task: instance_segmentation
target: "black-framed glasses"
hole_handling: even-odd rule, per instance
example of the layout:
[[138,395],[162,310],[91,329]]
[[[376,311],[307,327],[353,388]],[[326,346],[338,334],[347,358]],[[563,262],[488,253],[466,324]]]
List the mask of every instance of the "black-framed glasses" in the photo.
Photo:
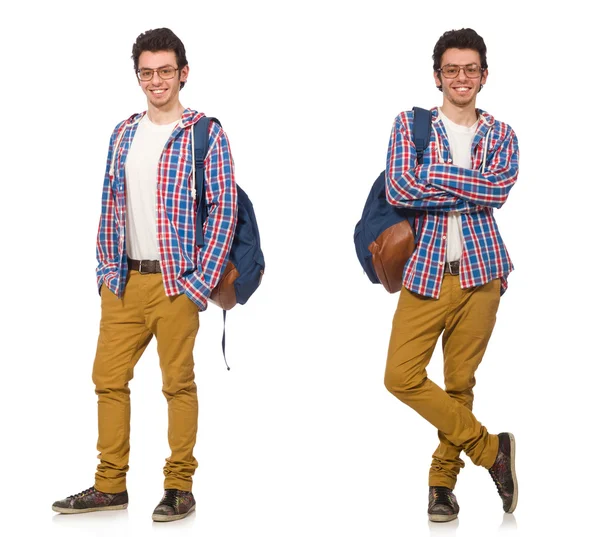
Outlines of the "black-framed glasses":
[[137,70],[137,75],[140,81],[148,81],[152,80],[155,72],[157,73],[160,78],[164,80],[168,80],[174,78],[175,74],[179,69],[169,66],[164,66],[156,69],[142,68]]
[[439,69],[437,71],[442,73],[444,77],[449,78],[455,78],[459,75],[461,68],[464,72],[468,78],[477,78],[481,75],[484,69],[474,63],[466,65],[461,65],[449,64],[445,65]]

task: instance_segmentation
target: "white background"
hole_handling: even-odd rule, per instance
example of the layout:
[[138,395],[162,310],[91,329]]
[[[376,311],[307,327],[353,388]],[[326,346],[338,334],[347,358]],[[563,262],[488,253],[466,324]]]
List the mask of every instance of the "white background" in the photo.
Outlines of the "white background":
[[[127,1],[95,3],[27,2],[3,9],[2,144],[1,278],[2,284],[0,533],[4,535],[145,535],[155,532],[210,536],[486,536],[504,532],[522,535],[597,535],[598,463],[598,215],[597,110],[598,74],[597,20],[582,2],[355,2]],[[99,319],[99,300],[95,285],[95,240],[107,143],[115,123],[146,107],[132,70],[131,47],[139,32],[168,26],[185,42],[190,66],[189,82],[181,94],[182,104],[220,118],[230,138],[238,180],[255,203],[267,265],[264,283],[247,305],[233,309],[228,320],[228,373],[220,352],[221,315],[215,306],[203,313],[195,353],[200,412],[195,484],[197,513],[180,522],[154,526],[149,516],[162,495],[162,467],[167,456],[166,411],[154,342],[137,366],[132,387],[131,469],[128,476],[129,510],[68,517],[51,512],[51,502],[92,486],[96,462],[96,398],[91,376]],[[516,267],[500,306],[496,329],[478,375],[474,414],[493,432],[510,431],[516,434],[520,500],[515,516],[505,516],[488,472],[467,462],[455,491],[462,509],[458,522],[438,526],[427,522],[427,474],[437,437],[434,428],[384,390],[383,375],[391,320],[397,299],[368,281],[355,257],[352,235],[370,186],[384,166],[389,132],[400,110],[442,103],[432,78],[432,49],[444,30],[473,26],[486,40],[490,75],[477,105],[515,128],[521,148],[521,174],[497,220]],[[441,381],[441,355],[437,351],[428,372],[435,381]]]

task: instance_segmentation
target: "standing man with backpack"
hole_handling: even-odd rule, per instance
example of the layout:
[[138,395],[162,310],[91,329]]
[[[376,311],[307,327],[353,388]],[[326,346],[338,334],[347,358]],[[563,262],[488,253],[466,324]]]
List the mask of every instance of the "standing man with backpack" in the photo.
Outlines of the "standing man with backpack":
[[134,43],[132,57],[138,82],[147,99],[147,112],[134,115],[117,125],[110,140],[102,198],[102,208],[97,239],[97,280],[102,306],[100,331],[93,372],[98,398],[99,459],[94,486],[80,493],[53,504],[53,510],[62,513],[81,513],[93,511],[125,509],[127,505],[126,474],[128,469],[130,405],[128,383],[133,377],[133,369],[152,337],[156,336],[163,381],[163,391],[168,403],[168,437],[171,453],[164,468],[164,494],[152,516],[154,521],[169,521],[186,517],[195,507],[191,479],[197,466],[193,451],[196,440],[198,409],[192,350],[199,325],[199,311],[205,310],[211,290],[216,286],[226,265],[236,225],[237,199],[233,162],[227,137],[218,123],[211,122],[208,133],[208,149],[204,163],[205,173],[204,196],[207,216],[204,225],[203,246],[197,247],[195,234],[196,181],[204,181],[194,173],[193,126],[204,115],[182,106],[178,96],[188,77],[189,68],[183,43],[170,29],[162,28],[143,32]]
[[[513,129],[476,107],[476,98],[488,77],[485,42],[473,29],[462,29],[445,32],[434,47],[434,81],[443,95],[443,106],[432,110],[432,133],[421,163],[417,163],[415,146],[411,138],[413,112],[403,112],[396,118],[388,147],[386,171],[386,191],[388,202],[395,206],[416,210],[415,229],[417,240],[415,251],[406,264],[398,306],[394,317],[385,376],[385,385],[390,392],[421,415],[438,429],[439,445],[434,453],[429,475],[429,518],[437,523],[457,518],[459,507],[453,492],[459,471],[465,465],[458,455],[464,450],[474,463],[489,470],[500,494],[505,512],[511,513],[516,509],[518,494],[515,467],[515,440],[511,433],[490,434],[472,413],[475,372],[482,359],[494,326],[501,294],[507,289],[507,277],[513,267],[496,225],[493,211],[503,205],[518,176],[518,144]],[[441,334],[444,359],[445,391],[427,378],[426,369]]]

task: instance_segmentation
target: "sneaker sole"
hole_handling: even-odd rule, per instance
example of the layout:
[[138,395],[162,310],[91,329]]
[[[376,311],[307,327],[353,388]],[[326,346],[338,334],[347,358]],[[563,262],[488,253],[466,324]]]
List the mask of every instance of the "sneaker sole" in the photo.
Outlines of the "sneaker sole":
[[97,507],[80,509],[74,508],[67,508],[52,506],[52,510],[59,513],[66,514],[79,514],[100,511],[104,511],[123,510],[127,508],[128,504],[121,504],[123,505],[109,506]]
[[195,510],[195,505],[193,505],[186,513],[173,515],[168,515],[152,514],[152,520],[158,522],[168,522],[182,519],[189,515],[189,514]]
[[515,439],[513,434],[508,433],[510,441],[511,461],[511,473],[513,481],[514,490],[513,495],[513,499],[509,508],[506,512],[509,513],[513,513],[517,506],[518,498],[518,486],[516,474],[515,460],[516,448],[516,444]]
[[447,522],[451,521],[457,518],[459,516],[456,514],[447,515],[437,514],[429,514],[429,520],[432,522],[440,523]]

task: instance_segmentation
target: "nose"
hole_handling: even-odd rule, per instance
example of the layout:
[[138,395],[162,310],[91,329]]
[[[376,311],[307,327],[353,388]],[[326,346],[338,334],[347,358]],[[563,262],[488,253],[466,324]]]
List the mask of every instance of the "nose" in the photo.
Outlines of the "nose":
[[151,81],[153,85],[160,85],[162,80],[158,74],[158,71],[154,69]]
[[459,66],[459,73],[457,76],[458,79],[462,80],[466,80],[467,78],[466,71],[466,67]]

